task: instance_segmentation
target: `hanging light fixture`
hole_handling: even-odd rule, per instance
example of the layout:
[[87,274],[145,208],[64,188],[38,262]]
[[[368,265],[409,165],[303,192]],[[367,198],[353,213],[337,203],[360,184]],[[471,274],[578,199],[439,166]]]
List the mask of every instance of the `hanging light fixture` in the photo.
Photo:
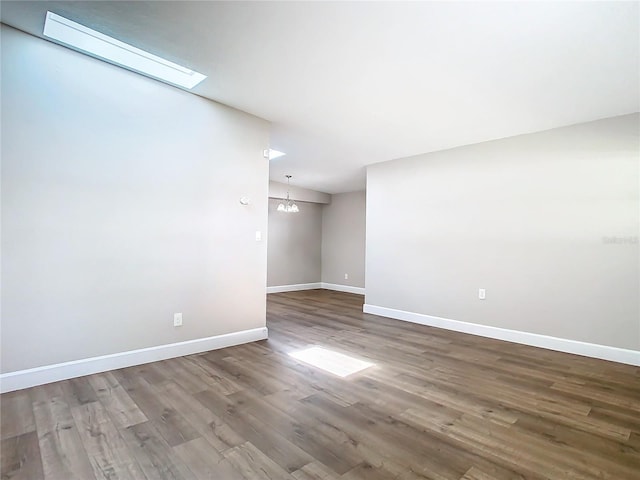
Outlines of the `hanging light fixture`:
[[291,175],[286,175],[287,181],[287,193],[286,200],[282,199],[284,200],[277,206],[277,211],[281,212],[290,213],[296,213],[300,211],[298,207],[290,197],[289,189],[290,187],[290,181]]

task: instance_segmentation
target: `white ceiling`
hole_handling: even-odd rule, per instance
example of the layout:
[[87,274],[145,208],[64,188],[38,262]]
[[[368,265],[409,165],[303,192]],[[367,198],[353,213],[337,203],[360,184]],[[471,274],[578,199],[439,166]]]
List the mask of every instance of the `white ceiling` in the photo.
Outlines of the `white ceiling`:
[[286,156],[271,162],[271,178],[280,182],[290,172],[296,185],[331,193],[363,189],[366,164],[639,111],[640,107],[639,2],[370,2],[21,2],[1,2],[1,21],[40,37],[46,9],[210,76],[192,91],[197,94],[273,121],[271,147],[286,152]]

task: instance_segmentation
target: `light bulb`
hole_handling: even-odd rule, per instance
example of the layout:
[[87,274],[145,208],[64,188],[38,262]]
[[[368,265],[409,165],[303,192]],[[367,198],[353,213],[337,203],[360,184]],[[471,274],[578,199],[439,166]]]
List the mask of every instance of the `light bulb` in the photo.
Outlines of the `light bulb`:
[[282,203],[280,203],[277,208],[277,211],[283,212],[286,211],[285,205]]

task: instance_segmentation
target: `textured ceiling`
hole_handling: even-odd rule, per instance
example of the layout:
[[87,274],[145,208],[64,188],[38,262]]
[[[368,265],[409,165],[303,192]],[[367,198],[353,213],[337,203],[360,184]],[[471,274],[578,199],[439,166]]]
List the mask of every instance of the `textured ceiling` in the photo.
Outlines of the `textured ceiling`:
[[331,193],[363,189],[367,164],[623,114],[640,111],[639,2],[347,2],[1,2],[1,21],[40,37],[47,9],[148,51],[204,73],[210,77],[194,89],[194,93],[273,121],[271,146],[288,154],[271,162],[271,179],[282,181],[286,172],[294,175],[294,184]]

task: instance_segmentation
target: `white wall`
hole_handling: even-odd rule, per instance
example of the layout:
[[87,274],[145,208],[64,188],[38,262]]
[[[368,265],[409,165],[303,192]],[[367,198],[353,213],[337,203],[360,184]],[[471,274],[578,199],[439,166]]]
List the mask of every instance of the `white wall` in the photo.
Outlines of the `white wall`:
[[314,203],[327,204],[331,202],[331,195],[326,193],[317,191],[294,186],[295,185],[288,185],[285,183],[270,181],[269,184],[269,198],[283,199],[286,198],[288,192],[291,199],[298,201],[310,202]]
[[275,286],[294,285],[320,282],[321,272],[322,209],[322,204],[297,201],[300,212],[296,213],[277,212],[277,207],[281,200],[275,199],[269,199],[268,254],[268,268],[267,285],[271,287]]
[[[52,44],[2,25],[2,373],[17,370],[265,326],[266,242],[255,242],[255,230],[267,231],[268,164],[261,154],[268,145],[268,122]],[[185,325],[179,329],[172,326],[173,312],[183,312]],[[254,202],[246,208],[238,204],[241,196],[250,196]]]
[[[364,191],[332,194],[330,204],[324,206],[322,216],[322,282],[333,284],[361,287],[365,287],[365,234],[366,212],[366,195]],[[346,273],[349,279],[343,278]]]
[[[277,212],[277,205],[282,200],[275,198],[269,200],[268,279],[267,283],[269,287],[293,286],[287,289],[277,288],[269,291],[285,291],[289,289],[312,288],[334,288],[359,293],[364,286],[365,240],[365,191],[330,195],[309,190],[298,194],[314,201],[309,202],[295,201],[300,209],[300,213],[292,214]],[[346,272],[350,278],[343,279]]]
[[[458,148],[370,166],[367,173],[366,304],[485,325],[640,351],[639,274],[639,115],[635,114]],[[478,288],[486,288],[486,301],[478,300]]]

